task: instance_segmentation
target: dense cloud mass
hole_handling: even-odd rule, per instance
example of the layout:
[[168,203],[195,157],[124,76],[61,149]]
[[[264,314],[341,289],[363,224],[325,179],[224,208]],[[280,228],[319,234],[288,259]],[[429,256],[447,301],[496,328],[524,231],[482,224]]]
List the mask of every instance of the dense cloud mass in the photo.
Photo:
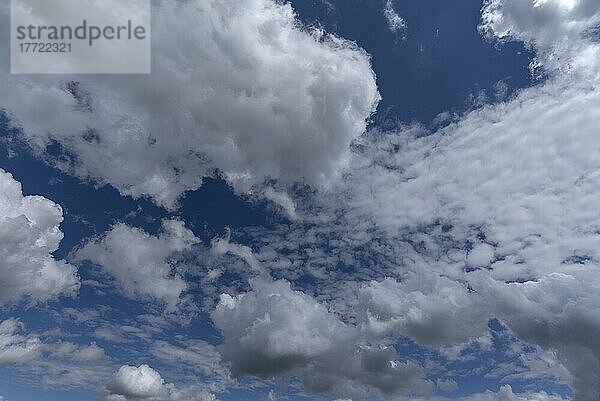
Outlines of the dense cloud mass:
[[217,326],[224,333],[223,358],[232,363],[232,373],[236,376],[252,375],[263,378],[284,377],[289,374],[300,376],[306,388],[313,392],[324,392],[339,397],[364,396],[366,389],[373,388],[387,399],[410,394],[428,394],[431,390],[431,383],[424,379],[424,371],[417,363],[410,361],[401,361],[393,347],[383,344],[372,344],[363,336],[359,327],[345,324],[309,295],[291,289],[288,282],[258,278],[251,280],[252,291],[235,297],[224,294],[212,317]]
[[74,295],[79,287],[79,279],[73,266],[62,260],[57,260],[51,255],[58,247],[63,235],[59,227],[63,219],[61,206],[41,196],[23,196],[21,185],[11,174],[0,169],[0,305],[14,303],[24,299],[34,302],[44,301],[62,295]]
[[187,229],[182,221],[176,220],[164,220],[162,226],[162,232],[157,236],[152,236],[140,229],[121,224],[117,224],[103,237],[91,240],[75,253],[74,260],[80,262],[87,260],[101,267],[115,279],[117,285],[126,296],[133,298],[142,297],[150,297],[163,302],[170,308],[174,308],[180,300],[180,296],[186,290],[187,285],[180,275],[175,271],[173,258],[180,252],[188,250],[199,241],[191,231]]
[[367,327],[378,336],[407,336],[424,345],[437,346],[466,343],[472,338],[484,335],[487,330],[487,319],[482,318],[486,313],[481,304],[483,298],[478,294],[468,292],[465,284],[435,275],[424,274],[419,277],[407,277],[402,283],[389,279],[379,282],[374,281],[359,290],[359,308],[362,312]]
[[104,401],[139,401],[143,400],[152,401],[216,401],[215,396],[200,389],[192,387],[179,389],[172,384],[165,383],[160,373],[149,366],[144,364],[138,367],[125,365],[120,367],[111,382],[107,385],[106,390],[109,394]]
[[48,145],[59,144],[64,156],[51,162],[66,171],[113,185],[124,195],[150,197],[160,205],[173,208],[182,192],[200,187],[203,177],[219,168],[239,190],[244,190],[269,178],[278,179],[284,184],[300,181],[316,184],[327,181],[347,160],[349,143],[364,131],[367,119],[377,105],[379,98],[368,55],[354,44],[322,32],[301,27],[290,5],[268,0],[155,2],[153,39],[153,64],[151,76],[131,76],[73,77],[73,82],[46,77],[28,78],[0,75],[0,83],[7,94],[0,105],[23,131],[24,138],[43,158]]

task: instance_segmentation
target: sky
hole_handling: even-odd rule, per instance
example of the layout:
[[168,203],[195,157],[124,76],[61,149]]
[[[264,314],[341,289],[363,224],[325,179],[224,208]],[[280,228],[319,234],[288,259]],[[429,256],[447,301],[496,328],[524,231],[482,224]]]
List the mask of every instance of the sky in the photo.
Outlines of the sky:
[[[600,0],[292,0],[152,0],[152,73],[148,75],[10,75],[7,40],[0,47],[0,122],[0,401],[359,401],[567,401],[600,400],[600,232],[600,143],[597,138],[600,115]],[[1,0],[0,35],[9,37],[9,1]]]

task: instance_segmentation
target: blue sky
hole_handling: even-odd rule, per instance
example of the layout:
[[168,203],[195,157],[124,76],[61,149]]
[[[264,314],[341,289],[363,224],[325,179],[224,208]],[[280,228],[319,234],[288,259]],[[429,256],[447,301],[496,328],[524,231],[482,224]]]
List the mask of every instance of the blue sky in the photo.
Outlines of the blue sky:
[[[270,0],[158,1],[153,2],[153,73],[147,76],[69,75],[10,75],[6,57],[0,67],[0,401],[414,400],[587,401],[600,397],[600,330],[598,284],[600,225],[595,206],[600,199],[596,132],[600,47],[593,34],[600,23],[600,3],[596,0],[385,1],[349,0],[299,0],[286,3]],[[7,23],[7,4],[1,3],[0,16]]]

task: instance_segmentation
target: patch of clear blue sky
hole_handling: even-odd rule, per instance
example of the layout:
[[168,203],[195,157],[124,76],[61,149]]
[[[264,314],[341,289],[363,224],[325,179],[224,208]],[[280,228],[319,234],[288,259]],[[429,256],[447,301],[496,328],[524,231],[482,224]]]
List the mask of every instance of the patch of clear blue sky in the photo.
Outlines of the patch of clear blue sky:
[[479,34],[478,29],[482,0],[394,0],[393,4],[396,11],[406,21],[407,27],[405,32],[395,34],[390,31],[383,13],[385,0],[291,0],[300,19],[311,25],[322,26],[329,32],[354,41],[372,55],[373,67],[377,75],[378,86],[383,98],[377,113],[376,123],[388,120],[429,124],[438,113],[449,111],[461,112],[468,108],[467,100],[470,95],[485,90],[492,94],[496,83],[501,80],[513,89],[529,86],[533,83],[528,68],[532,55],[521,43],[510,43],[495,47]]

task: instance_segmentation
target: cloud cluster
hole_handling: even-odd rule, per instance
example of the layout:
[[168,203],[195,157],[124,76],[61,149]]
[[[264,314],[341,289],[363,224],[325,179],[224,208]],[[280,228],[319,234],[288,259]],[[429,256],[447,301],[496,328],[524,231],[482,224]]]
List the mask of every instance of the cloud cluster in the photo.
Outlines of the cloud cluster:
[[[235,376],[299,377],[308,391],[343,397],[362,396],[372,388],[388,399],[416,393],[428,395],[434,389],[422,366],[397,353],[392,344],[403,336],[455,359],[471,342],[486,338],[490,318],[497,318],[517,337],[556,358],[570,371],[577,400],[586,401],[600,397],[600,295],[600,218],[595,211],[600,201],[600,160],[596,138],[600,109],[597,31],[600,2],[589,0],[488,0],[483,7],[481,30],[503,40],[522,40],[534,49],[549,79],[501,103],[480,107],[434,133],[419,127],[402,127],[396,132],[371,132],[354,141],[350,157],[348,145],[361,131],[378,98],[367,55],[348,42],[299,28],[290,6],[266,0],[217,1],[158,3],[162,23],[157,29],[170,29],[170,36],[158,31],[156,76],[149,82],[143,77],[123,81],[116,77],[57,87],[51,79],[6,82],[17,95],[6,102],[14,121],[20,121],[28,142],[41,154],[55,140],[70,159],[60,168],[113,185],[126,195],[151,197],[159,204],[172,208],[183,191],[200,186],[202,177],[219,167],[240,190],[270,177],[289,183],[301,179],[320,183],[349,157],[345,178],[330,190],[317,193],[314,219],[291,223],[262,241],[269,243],[255,255],[250,247],[231,243],[229,237],[213,241],[211,256],[235,255],[264,276],[250,280],[250,291],[234,296],[223,294],[211,317],[224,336],[222,355]],[[153,297],[174,308],[187,287],[170,259],[199,242],[182,222],[169,220],[157,237],[119,223],[101,238],[90,241],[75,254],[75,261],[89,260],[104,267],[127,297]],[[212,399],[210,394],[166,384],[158,371],[144,365],[121,367],[107,388],[110,401]],[[18,217],[25,228],[49,227],[52,233],[24,242],[42,246],[43,260],[57,263],[49,256],[60,240],[58,207],[35,197],[44,212]],[[500,401],[554,401],[562,398],[541,392],[515,395],[508,384],[495,393],[478,394],[469,399]],[[10,321],[0,331],[6,360],[31,348],[33,339],[19,335]],[[333,301],[327,306],[309,293],[293,289],[288,281],[266,279],[263,267],[291,279],[307,278],[329,283],[313,291]],[[158,359],[179,359],[182,364],[195,363],[197,356],[160,341],[151,351]],[[296,219],[312,206],[297,204],[291,198],[272,189],[266,195]],[[12,199],[25,200],[7,175],[0,175]],[[437,389],[452,391],[456,383],[441,380]],[[42,103],[52,105],[41,114],[34,106]],[[160,42],[174,37],[181,47]],[[173,27],[194,26],[193,34]],[[343,290],[338,277],[345,278],[348,290]],[[208,350],[196,343],[198,355]],[[0,235],[15,235],[13,227]],[[66,116],[55,122],[52,113]]]
[[162,232],[155,237],[139,229],[121,223],[113,226],[111,230],[102,237],[90,240],[74,253],[73,258],[75,262],[89,261],[100,266],[115,279],[116,284],[125,296],[135,299],[149,297],[165,303],[168,308],[175,308],[180,301],[182,293],[186,290],[187,285],[182,277],[175,270],[175,257],[181,252],[189,249],[200,241],[185,225],[181,220],[163,220],[162,225]]
[[382,396],[391,398],[414,393],[426,394],[431,391],[431,383],[424,378],[424,369],[413,361],[401,361],[393,347],[382,343],[371,343],[361,332],[360,327],[344,323],[324,306],[305,293],[291,289],[289,282],[257,278],[251,280],[252,291],[234,297],[226,294],[221,295],[221,301],[212,315],[213,320],[224,336],[222,352],[225,361],[230,362],[233,375],[238,377],[248,375],[268,379],[277,377],[296,376],[301,378],[306,389],[312,392],[331,394],[336,397],[362,396],[370,389],[376,389]]
[[120,367],[114,376],[111,382],[106,386],[106,390],[109,394],[104,401],[139,401],[143,400],[148,401],[216,401],[215,396],[198,388],[190,387],[179,389],[172,384],[165,383],[160,373],[147,365],[144,364],[138,367],[125,365]]
[[80,345],[67,341],[44,338],[37,334],[25,332],[25,328],[20,320],[13,318],[0,322],[0,367],[11,367],[19,371],[25,384],[42,385],[49,387],[74,388],[94,388],[107,378],[109,373],[108,366],[109,362],[104,350],[94,343],[87,345]]
[[42,158],[50,144],[60,149],[61,157],[46,157],[53,164],[80,177],[90,177],[102,184],[108,183],[125,195],[136,197],[148,196],[160,205],[173,208],[182,192],[200,187],[203,178],[219,168],[238,189],[244,191],[270,177],[285,184],[300,181],[317,184],[327,181],[347,160],[349,143],[364,131],[367,119],[377,106],[379,96],[368,55],[353,43],[300,25],[290,5],[272,0],[210,1],[191,0],[180,2],[156,1],[154,7],[152,75],[148,76],[73,77],[73,82],[49,77],[21,77],[0,75],[0,84],[7,94],[0,104],[7,112],[14,124],[21,128],[25,139]]
[[61,206],[41,196],[23,196],[21,185],[11,174],[0,169],[0,305],[14,303],[24,299],[34,302],[49,300],[62,294],[71,296],[79,290],[79,279],[73,266],[62,260],[56,260],[51,254],[56,251],[63,236],[59,226],[63,219]]
[[[501,103],[480,107],[433,133],[418,126],[400,127],[397,132],[379,132],[374,130],[353,143],[353,156],[343,182],[330,193],[323,193],[310,212],[319,214],[307,224],[281,228],[286,232],[258,239],[258,259],[275,272],[297,279],[305,275],[326,285],[317,289],[347,313],[347,318],[365,322],[363,338],[380,339],[408,336],[420,344],[436,349],[468,342],[485,335],[489,318],[498,318],[522,341],[529,342],[557,358],[572,374],[576,400],[597,399],[600,394],[600,350],[596,339],[600,334],[598,275],[600,267],[600,221],[595,209],[600,200],[600,158],[597,151],[597,122],[600,118],[600,102],[597,57],[597,29],[600,6],[599,1],[523,1],[501,0],[485,2],[481,29],[504,40],[521,40],[535,49],[549,79]],[[554,399],[548,395],[515,396],[505,387],[499,394],[489,394],[489,399]],[[377,279],[364,286],[356,283],[358,276]],[[352,290],[340,291],[342,277]],[[352,299],[353,289],[359,291],[359,301]],[[344,276],[343,268],[354,271]]]
[[408,276],[401,282],[389,279],[380,282],[374,281],[359,290],[359,302],[357,306],[368,329],[381,338],[403,336],[412,338],[424,345],[438,347],[444,345],[468,343],[472,338],[483,336],[487,331],[487,319],[483,317],[486,313],[480,294],[467,292],[466,284],[442,277],[421,273],[413,276]]
[[41,342],[38,337],[21,334],[23,327],[21,323],[16,319],[11,319],[0,322],[0,367],[2,366],[26,362],[37,357],[41,351]]
[[60,339],[45,339],[41,349],[41,356],[19,367],[19,371],[23,373],[25,383],[32,385],[41,385],[51,388],[71,388],[94,389],[110,376],[111,370],[110,361],[103,348],[94,343],[83,345],[64,340]]
[[[592,339],[600,335],[600,320],[595,312],[600,306],[595,290],[600,262],[600,221],[593,206],[600,202],[600,158],[596,149],[600,101],[597,76],[599,69],[593,56],[598,48],[594,38],[584,34],[597,24],[600,8],[598,1],[497,1],[487,2],[483,10],[483,28],[498,36],[527,42],[535,49],[549,71],[558,67],[552,63],[565,67],[560,75],[552,73],[548,81],[536,87],[523,90],[513,99],[499,104],[484,106],[436,132],[423,135],[423,129],[412,128],[393,133],[374,132],[358,141],[346,191],[349,201],[346,211],[349,221],[374,221],[376,226],[386,231],[389,241],[399,241],[403,231],[422,240],[416,252],[429,257],[430,276],[415,271],[420,280],[417,295],[404,282],[398,291],[389,291],[390,282],[377,283],[369,296],[382,299],[381,305],[375,301],[376,321],[395,326],[422,343],[431,342],[428,316],[435,316],[431,309],[440,293],[448,300],[440,307],[450,309],[443,316],[453,316],[454,330],[465,331],[453,334],[452,328],[439,343],[477,335],[491,315],[500,318],[521,339],[554,351],[573,376],[577,400],[596,399],[600,394],[600,349]],[[402,300],[401,306],[390,299]],[[410,331],[410,322],[417,326]]]
[[471,396],[460,398],[461,401],[564,401],[565,399],[556,395],[549,394],[543,391],[538,393],[530,392],[515,394],[511,386],[509,385],[503,385],[497,393],[489,392],[478,394]]

